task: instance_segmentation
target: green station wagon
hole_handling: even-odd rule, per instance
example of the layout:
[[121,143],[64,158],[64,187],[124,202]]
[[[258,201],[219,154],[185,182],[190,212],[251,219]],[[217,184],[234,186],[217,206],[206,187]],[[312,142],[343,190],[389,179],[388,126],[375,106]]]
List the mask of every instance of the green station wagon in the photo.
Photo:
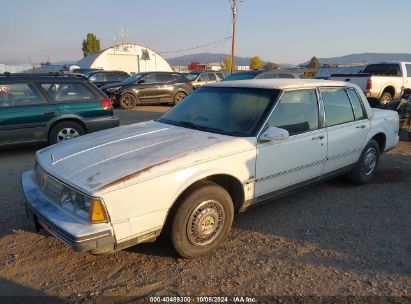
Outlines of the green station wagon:
[[0,76],[0,146],[6,146],[21,143],[45,142],[52,144],[88,133],[119,126],[119,119],[113,115],[113,109],[111,101],[95,86],[83,77],[57,74],[12,74],[6,73]]

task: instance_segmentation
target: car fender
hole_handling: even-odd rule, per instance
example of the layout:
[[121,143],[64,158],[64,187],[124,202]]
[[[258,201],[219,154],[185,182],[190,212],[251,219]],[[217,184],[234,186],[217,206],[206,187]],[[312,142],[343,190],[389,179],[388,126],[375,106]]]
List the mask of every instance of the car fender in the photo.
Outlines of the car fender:
[[67,120],[74,120],[80,122],[87,132],[87,130],[86,125],[84,120],[81,116],[73,114],[64,114],[55,117],[47,122],[46,129],[46,134],[48,137],[48,132],[49,134],[51,128],[57,123]]

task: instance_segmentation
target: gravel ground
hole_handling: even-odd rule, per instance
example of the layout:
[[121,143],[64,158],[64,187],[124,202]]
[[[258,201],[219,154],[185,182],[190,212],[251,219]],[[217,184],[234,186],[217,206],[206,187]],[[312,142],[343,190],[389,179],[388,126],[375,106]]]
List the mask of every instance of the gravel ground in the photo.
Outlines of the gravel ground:
[[[136,246],[110,255],[96,256],[74,252],[45,232],[37,233],[32,231],[26,219],[24,208],[24,199],[20,183],[21,172],[32,169],[36,147],[7,149],[0,152],[0,208],[0,296],[51,295],[64,300],[84,302],[93,302],[105,296],[129,296],[118,303],[128,303],[140,297],[145,301],[149,301],[148,296],[251,296],[302,297],[298,303],[316,303],[321,300],[334,298],[317,298],[311,301],[307,296],[334,297],[366,296],[367,303],[411,303],[411,142],[401,142],[397,148],[382,157],[377,177],[367,186],[354,186],[341,179],[336,179],[246,212],[237,216],[230,234],[223,246],[214,255],[194,260],[187,260],[178,258],[167,241],[161,239],[155,243]],[[115,111],[125,123],[155,118],[168,108],[147,107],[138,111]]]

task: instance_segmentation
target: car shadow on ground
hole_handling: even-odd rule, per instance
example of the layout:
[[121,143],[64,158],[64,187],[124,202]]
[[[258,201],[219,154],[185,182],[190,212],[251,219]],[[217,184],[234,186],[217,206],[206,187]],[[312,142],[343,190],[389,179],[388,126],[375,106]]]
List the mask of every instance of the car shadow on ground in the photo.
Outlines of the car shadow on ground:
[[0,277],[0,302],[5,303],[42,303],[46,304],[63,303],[67,303],[67,299],[62,299],[58,297],[49,296],[41,291],[33,289]]
[[[309,263],[319,266],[338,268],[344,271],[360,271],[372,273],[411,274],[411,263],[408,255],[411,250],[411,240],[408,233],[411,228],[409,217],[411,213],[410,204],[406,204],[402,197],[404,193],[396,193],[398,183],[411,183],[405,171],[401,172],[388,168],[380,169],[379,175],[368,185],[360,186],[352,185],[341,177],[299,192],[285,198],[257,207],[237,216],[234,226],[238,230],[266,235],[270,237],[290,240],[296,248],[305,248],[299,253],[289,255],[294,262]],[[380,184],[388,184],[392,187],[393,195],[381,195]],[[273,249],[274,255],[277,249]]]

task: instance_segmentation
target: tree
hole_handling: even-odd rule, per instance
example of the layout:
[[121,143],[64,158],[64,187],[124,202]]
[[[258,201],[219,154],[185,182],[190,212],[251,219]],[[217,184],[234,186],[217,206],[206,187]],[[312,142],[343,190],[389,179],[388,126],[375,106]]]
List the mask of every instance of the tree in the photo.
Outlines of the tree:
[[265,69],[279,69],[279,65],[275,63],[271,62],[266,62],[263,67]]
[[262,61],[259,56],[255,56],[250,59],[250,63],[249,65],[250,69],[261,69],[263,65]]
[[227,70],[225,71],[230,71],[231,69],[231,57],[228,55],[226,55],[223,62],[221,64],[222,69]]
[[97,37],[97,36],[92,33],[88,33],[86,38],[82,43],[82,49],[84,57],[85,57],[98,52],[99,50],[100,52],[100,41]]
[[317,69],[318,68],[321,66],[320,62],[317,57],[313,56],[309,62],[307,66],[309,68]]

